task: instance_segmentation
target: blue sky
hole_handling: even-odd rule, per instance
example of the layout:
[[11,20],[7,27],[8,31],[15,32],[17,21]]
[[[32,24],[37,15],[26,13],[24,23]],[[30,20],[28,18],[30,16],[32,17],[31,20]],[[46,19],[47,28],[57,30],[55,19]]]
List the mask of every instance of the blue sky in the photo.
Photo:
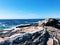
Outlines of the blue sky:
[[33,19],[44,18],[51,17],[56,18],[60,18],[60,0],[0,0],[0,19]]

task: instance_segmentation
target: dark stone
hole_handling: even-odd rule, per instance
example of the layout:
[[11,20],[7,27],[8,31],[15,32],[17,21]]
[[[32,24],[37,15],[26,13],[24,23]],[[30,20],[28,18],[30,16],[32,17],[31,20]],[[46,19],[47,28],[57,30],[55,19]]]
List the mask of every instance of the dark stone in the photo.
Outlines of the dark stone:
[[13,43],[17,43],[18,44],[27,40],[31,39],[32,38],[31,34],[24,34],[23,36],[19,37],[17,37],[14,41],[13,39]]
[[45,25],[48,26],[53,26],[57,24],[58,22],[58,20],[52,18],[48,18],[47,20],[46,18],[46,22]]
[[53,18],[48,18],[44,20],[39,22],[39,25],[42,26],[55,26],[59,21]]

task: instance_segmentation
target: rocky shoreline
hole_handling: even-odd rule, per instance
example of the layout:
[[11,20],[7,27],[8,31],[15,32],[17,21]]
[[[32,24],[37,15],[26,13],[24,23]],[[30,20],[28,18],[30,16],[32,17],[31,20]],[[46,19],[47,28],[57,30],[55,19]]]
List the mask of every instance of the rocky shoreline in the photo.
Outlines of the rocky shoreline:
[[53,18],[47,18],[47,19],[40,21],[37,23],[32,24],[20,25],[15,28],[10,30],[6,30],[0,31],[0,45],[60,45],[60,22],[57,20]]

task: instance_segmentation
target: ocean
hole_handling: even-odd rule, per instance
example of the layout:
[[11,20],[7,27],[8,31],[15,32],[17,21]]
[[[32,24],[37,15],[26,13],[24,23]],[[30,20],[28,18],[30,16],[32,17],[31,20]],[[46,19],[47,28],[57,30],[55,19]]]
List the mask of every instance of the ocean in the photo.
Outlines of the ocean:
[[[22,24],[29,24],[34,23],[45,19],[0,19],[0,30],[2,30],[14,27],[15,26]],[[60,20],[60,19],[59,18],[59,20]]]
[[0,19],[0,30],[8,29],[21,24],[29,24],[37,22],[42,20],[44,19]]

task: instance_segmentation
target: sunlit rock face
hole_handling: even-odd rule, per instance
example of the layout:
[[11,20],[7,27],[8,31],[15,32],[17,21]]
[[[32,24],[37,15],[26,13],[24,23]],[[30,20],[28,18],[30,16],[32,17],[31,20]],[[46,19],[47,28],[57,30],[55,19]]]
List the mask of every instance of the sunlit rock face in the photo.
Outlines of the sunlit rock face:
[[[36,25],[34,24],[34,25],[30,25],[30,24],[27,27],[26,25],[23,25],[22,26],[21,25],[16,28],[15,28],[11,30],[2,31],[0,32],[0,45],[50,45],[50,44],[53,45],[54,41],[57,42],[56,44],[59,44],[59,40],[60,40],[59,36],[60,37],[60,33],[59,32],[60,32],[60,29],[59,29],[60,27],[59,26],[60,26],[60,24],[59,21],[53,18],[47,18],[47,19],[38,22],[38,25]],[[55,40],[53,41],[53,40]],[[57,36],[56,35],[57,35]],[[57,41],[56,41],[57,40]]]
[[47,31],[43,30],[44,31],[39,31],[32,34],[28,33],[19,34],[15,34],[9,37],[10,38],[5,38],[3,42],[2,40],[0,44],[3,45],[15,45],[13,44],[19,45],[17,44],[22,45],[36,45],[40,44],[38,45],[42,44],[45,45],[49,37],[49,33]]

